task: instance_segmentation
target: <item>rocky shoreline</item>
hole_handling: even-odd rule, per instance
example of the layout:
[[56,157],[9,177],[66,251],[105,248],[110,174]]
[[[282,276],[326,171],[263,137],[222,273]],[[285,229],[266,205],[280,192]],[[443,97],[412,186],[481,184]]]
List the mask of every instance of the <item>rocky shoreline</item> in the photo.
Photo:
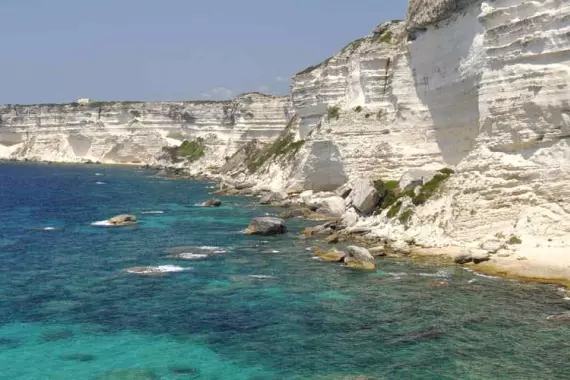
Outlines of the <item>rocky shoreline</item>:
[[[426,244],[415,240],[413,234],[406,234],[405,228],[401,232],[390,230],[391,234],[383,234],[382,227],[370,223],[377,217],[372,210],[378,211],[378,206],[382,199],[373,183],[368,180],[352,181],[331,192],[315,192],[311,191],[295,192],[273,191],[254,181],[238,180],[216,173],[205,172],[198,174],[191,174],[181,168],[157,167],[146,166],[146,169],[155,170],[157,175],[175,179],[182,179],[218,182],[218,189],[212,193],[218,195],[247,196],[258,197],[260,205],[282,207],[283,211],[278,216],[283,219],[300,218],[316,221],[323,221],[323,224],[307,228],[303,231],[301,238],[314,240],[316,256],[324,257],[324,261],[342,261],[340,256],[335,256],[335,244],[355,245],[367,249],[373,257],[387,257],[417,260],[437,260],[447,263],[455,263],[480,273],[524,281],[559,284],[570,288],[570,261],[565,265],[565,258],[559,255],[555,256],[563,264],[541,260],[540,255],[531,255],[512,238],[500,237],[475,244],[462,244],[449,240],[442,239],[431,244]],[[416,183],[415,188],[425,185],[426,181],[421,181],[423,185],[407,176],[403,176],[404,183]],[[385,214],[390,213],[389,209],[380,212]],[[346,251],[336,255],[346,256]]]

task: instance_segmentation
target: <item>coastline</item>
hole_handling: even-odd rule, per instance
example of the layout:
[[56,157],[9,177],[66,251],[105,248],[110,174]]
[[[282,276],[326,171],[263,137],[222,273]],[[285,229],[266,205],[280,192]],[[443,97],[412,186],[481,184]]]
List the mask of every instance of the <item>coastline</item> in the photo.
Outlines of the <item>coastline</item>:
[[[565,253],[565,247],[530,247],[530,243],[518,247],[509,257],[499,257],[493,254],[487,261],[476,264],[472,263],[459,265],[479,273],[519,281],[529,281],[538,283],[557,284],[570,289],[570,260]],[[218,190],[209,192],[213,195],[220,194],[243,196],[253,196],[260,197],[270,192],[261,188],[256,182],[251,182],[246,188],[238,189],[232,185],[232,179],[222,175],[209,172],[203,172],[199,174],[190,174],[183,168],[161,165],[155,165],[135,163],[85,162],[51,161],[2,159],[0,164],[65,165],[106,166],[132,168],[155,171],[155,175],[172,179],[178,179],[214,182],[218,184]],[[448,263],[453,263],[454,257],[461,254],[470,249],[471,245],[443,245],[436,247],[426,247],[410,244],[409,251],[400,252],[396,242],[388,242],[373,236],[369,236],[360,232],[351,233],[349,228],[338,230],[345,232],[343,239],[346,243],[360,245],[368,248],[384,246],[389,257],[395,257],[413,260],[417,259],[424,260],[441,259]],[[298,193],[288,194],[283,201],[274,202],[269,205],[281,207],[285,210],[305,209],[309,206]],[[334,217],[310,212],[294,216],[314,221],[321,221],[342,220],[341,216]],[[306,237],[325,246],[334,246],[326,243],[325,238],[329,235]],[[548,255],[542,254],[546,248],[550,251]],[[319,193],[314,193],[314,198],[322,195]]]

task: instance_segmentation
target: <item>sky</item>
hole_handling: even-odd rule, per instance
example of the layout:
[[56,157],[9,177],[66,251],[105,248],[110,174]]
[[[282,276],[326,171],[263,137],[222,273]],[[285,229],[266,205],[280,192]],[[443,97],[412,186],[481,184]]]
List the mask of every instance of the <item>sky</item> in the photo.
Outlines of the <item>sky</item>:
[[404,18],[408,0],[199,0],[99,0],[95,1],[69,0],[0,0],[0,70],[3,74],[0,83],[0,104],[65,103],[84,97],[96,100],[135,100],[152,101],[210,99],[224,99],[245,92],[257,91],[275,94],[286,94],[290,88],[290,78],[296,73],[334,54],[351,41],[367,34],[382,21]]

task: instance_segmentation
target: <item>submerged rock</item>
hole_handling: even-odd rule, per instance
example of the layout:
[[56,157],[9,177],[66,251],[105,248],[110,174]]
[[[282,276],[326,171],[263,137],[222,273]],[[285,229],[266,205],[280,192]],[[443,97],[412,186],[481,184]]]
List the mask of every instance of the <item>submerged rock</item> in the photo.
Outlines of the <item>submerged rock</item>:
[[158,375],[154,371],[142,369],[122,369],[108,372],[101,376],[94,378],[97,380],[159,380]]
[[216,198],[213,198],[199,204],[199,206],[204,207],[218,207],[222,205],[222,201]]
[[570,322],[570,312],[566,312],[558,314],[548,316],[546,319],[550,321],[561,321]]
[[376,269],[375,259],[367,249],[362,247],[353,246],[349,246],[347,249],[347,254],[344,258],[345,267],[346,266],[350,268],[368,270],[372,270]]
[[273,235],[282,234],[286,233],[287,229],[284,220],[279,218],[271,217],[258,217],[253,219],[250,223],[248,227],[245,231],[245,234],[254,235]]
[[137,219],[136,216],[128,214],[122,214],[113,217],[108,220],[109,224],[113,225],[114,226],[119,226],[132,225],[137,223]]
[[95,356],[90,354],[85,354],[77,353],[75,354],[62,355],[59,357],[63,360],[67,361],[88,362],[95,360]]

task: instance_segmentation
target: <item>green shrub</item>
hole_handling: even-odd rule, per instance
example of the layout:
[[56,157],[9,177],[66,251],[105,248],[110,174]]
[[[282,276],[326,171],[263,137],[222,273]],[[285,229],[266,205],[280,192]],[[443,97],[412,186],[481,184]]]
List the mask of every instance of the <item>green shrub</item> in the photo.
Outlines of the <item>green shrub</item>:
[[522,240],[518,237],[513,235],[508,241],[507,243],[511,245],[520,244],[522,244]]
[[354,110],[356,113],[360,113],[362,111],[362,107],[359,105],[360,106],[356,106],[354,109]]
[[379,37],[380,41],[386,43],[390,43],[392,38],[392,32],[390,31],[386,31]]
[[441,186],[449,177],[454,171],[446,168],[439,171],[439,174],[437,174],[428,182],[422,186],[418,195],[413,198],[414,205],[421,205],[425,203],[429,198],[435,194],[435,193]]
[[366,113],[365,116],[365,118],[368,118],[366,119],[370,118],[371,114],[370,113]]
[[170,156],[173,161],[178,162],[185,160],[191,162],[195,161],[204,155],[205,147],[203,138],[197,138],[196,140],[190,141],[185,140],[179,147],[169,147],[163,148],[163,151]]
[[340,108],[337,106],[335,106],[328,109],[327,116],[328,120],[334,120],[332,119],[338,120],[340,116]]
[[403,202],[399,201],[392,205],[387,214],[388,219],[389,218],[392,218],[396,216],[399,212],[401,208]]
[[252,173],[256,172],[261,166],[271,158],[275,156],[284,155],[288,154],[293,155],[298,152],[305,142],[304,140],[294,141],[294,134],[287,132],[278,137],[272,144],[249,159],[246,163],[248,170]]
[[401,224],[407,224],[413,214],[413,210],[409,208],[408,208],[401,213],[398,219],[399,220]]

